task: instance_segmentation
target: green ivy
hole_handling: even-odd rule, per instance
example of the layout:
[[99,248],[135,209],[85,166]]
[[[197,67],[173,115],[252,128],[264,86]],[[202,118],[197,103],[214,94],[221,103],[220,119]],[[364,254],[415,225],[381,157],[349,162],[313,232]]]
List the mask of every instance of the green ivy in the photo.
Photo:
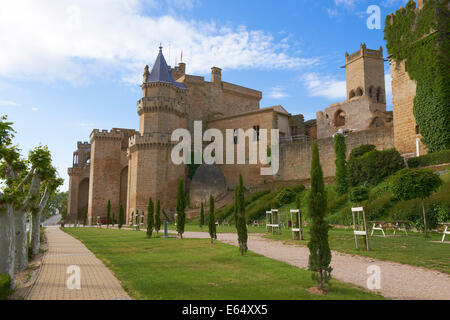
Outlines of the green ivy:
[[448,0],[430,0],[425,2],[421,10],[416,9],[416,3],[411,0],[405,7],[398,10],[395,14],[391,25],[391,16],[387,16],[384,31],[388,52],[395,61],[406,61],[406,69],[411,79],[416,81],[417,85],[413,111],[416,121],[419,126],[423,143],[427,146],[429,153],[450,148],[450,65],[449,58],[450,46],[448,36],[450,21],[450,13],[448,9]]

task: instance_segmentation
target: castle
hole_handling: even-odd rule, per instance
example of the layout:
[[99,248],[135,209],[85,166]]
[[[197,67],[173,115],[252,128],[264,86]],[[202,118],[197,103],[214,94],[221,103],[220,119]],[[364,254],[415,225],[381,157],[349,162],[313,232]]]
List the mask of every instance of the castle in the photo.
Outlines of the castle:
[[[146,66],[144,71],[142,85],[142,97],[138,102],[139,130],[115,128],[109,131],[96,129],[92,131],[89,142],[79,142],[73,156],[73,165],[68,171],[69,177],[68,220],[81,220],[86,211],[89,223],[94,223],[97,216],[105,216],[107,202],[111,200],[111,210],[117,214],[122,203],[128,221],[132,212],[146,212],[149,197],[161,200],[161,206],[167,213],[173,213],[176,203],[177,185],[180,178],[184,179],[191,205],[196,207],[211,194],[220,197],[233,190],[241,172],[247,187],[252,188],[294,184],[309,180],[312,141],[318,142],[324,177],[332,179],[335,171],[333,135],[338,131],[345,133],[348,152],[361,144],[372,144],[381,150],[396,147],[403,155],[416,151],[418,133],[410,134],[410,127],[415,127],[412,106],[415,90],[405,70],[391,65],[393,78],[394,112],[386,112],[386,95],[384,73],[384,60],[382,48],[373,51],[362,44],[357,52],[345,55],[346,87],[346,100],[332,105],[322,111],[318,111],[316,119],[305,121],[302,114],[292,115],[279,105],[260,109],[261,92],[223,81],[220,68],[211,67],[211,81],[206,81],[204,77],[186,74],[186,63],[181,63],[173,68],[167,65],[161,47],[151,70]],[[177,144],[169,139],[175,129],[184,128],[193,133],[195,121],[202,121],[203,131],[209,128],[217,128],[225,134],[225,129],[278,129],[280,134],[280,167],[278,173],[272,176],[262,176],[259,169],[263,164],[249,165],[229,164],[201,165],[194,174],[190,175],[188,164],[175,165],[170,158],[171,150]],[[423,152],[427,152],[423,146],[419,146]]]

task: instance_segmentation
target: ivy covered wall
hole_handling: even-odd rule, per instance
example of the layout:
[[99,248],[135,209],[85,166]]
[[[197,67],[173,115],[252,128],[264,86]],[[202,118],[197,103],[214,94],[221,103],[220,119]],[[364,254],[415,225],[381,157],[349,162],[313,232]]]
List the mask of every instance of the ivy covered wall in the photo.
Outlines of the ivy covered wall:
[[406,59],[406,69],[411,79],[415,80],[417,84],[413,110],[416,122],[419,126],[423,143],[427,146],[429,153],[450,148],[450,45],[449,41],[450,19],[449,0],[427,0],[421,10],[417,9],[415,2],[410,0],[405,8],[400,9],[393,15],[387,16],[384,31],[388,52],[392,58],[399,62]]

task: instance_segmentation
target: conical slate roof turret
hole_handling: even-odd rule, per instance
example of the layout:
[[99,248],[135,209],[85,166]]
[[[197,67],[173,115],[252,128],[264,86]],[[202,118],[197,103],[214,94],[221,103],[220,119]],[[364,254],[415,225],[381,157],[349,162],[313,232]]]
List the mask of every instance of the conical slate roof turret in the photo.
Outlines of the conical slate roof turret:
[[172,76],[166,61],[162,52],[162,48],[160,45],[159,49],[159,53],[153,66],[151,72],[146,76],[145,83],[160,82],[171,83],[180,88],[185,88],[184,84],[175,82]]

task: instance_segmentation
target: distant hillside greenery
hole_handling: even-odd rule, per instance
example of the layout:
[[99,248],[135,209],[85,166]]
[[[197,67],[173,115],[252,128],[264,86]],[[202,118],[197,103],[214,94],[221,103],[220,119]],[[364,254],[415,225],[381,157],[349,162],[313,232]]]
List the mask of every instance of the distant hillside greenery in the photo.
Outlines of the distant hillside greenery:
[[[410,221],[410,226],[421,230],[423,224],[422,211],[420,199],[405,201],[400,201],[394,198],[389,188],[388,181],[388,177],[381,182],[372,186],[366,185],[369,192],[369,199],[363,204],[365,208],[369,220],[406,220]],[[283,215],[291,209],[296,208],[295,201],[296,194],[299,194],[301,199],[301,210],[305,214],[306,222],[308,222],[308,217],[306,214],[306,197],[308,190],[303,185],[300,185],[290,188],[285,187],[274,191],[268,190],[258,191],[247,196],[245,200],[247,219],[250,222],[254,220],[265,220],[265,215],[266,211],[277,207]],[[436,228],[439,222],[450,222],[450,165],[440,176],[444,180],[444,184],[438,191],[425,201],[426,210],[428,214],[430,228]],[[328,198],[328,211],[327,218],[330,224],[345,225],[352,225],[352,220],[351,209],[352,205],[349,200],[349,192],[339,197],[335,190],[335,184],[326,186]],[[216,214],[218,221],[234,221],[233,215],[234,205],[229,205],[218,210]]]

